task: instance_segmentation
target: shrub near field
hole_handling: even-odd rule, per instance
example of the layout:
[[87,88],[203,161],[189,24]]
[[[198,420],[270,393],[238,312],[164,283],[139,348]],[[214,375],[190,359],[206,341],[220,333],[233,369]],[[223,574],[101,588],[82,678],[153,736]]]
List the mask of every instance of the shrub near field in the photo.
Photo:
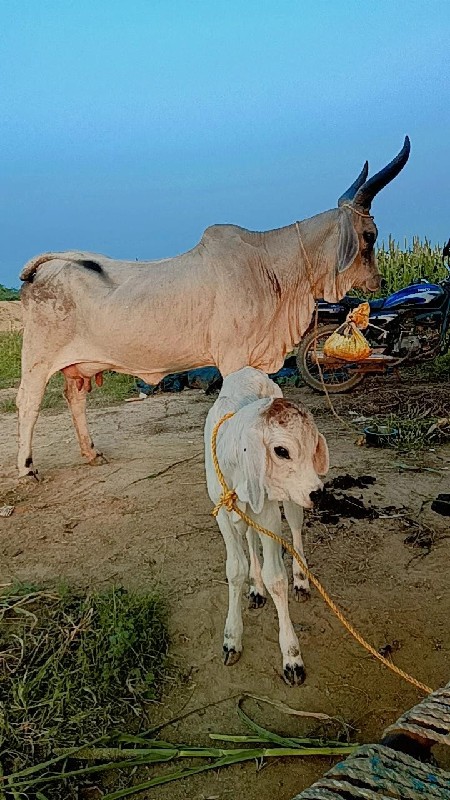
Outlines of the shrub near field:
[[5,301],[16,300],[16,301],[20,299],[19,291],[15,289],[10,289],[0,284],[0,301]]

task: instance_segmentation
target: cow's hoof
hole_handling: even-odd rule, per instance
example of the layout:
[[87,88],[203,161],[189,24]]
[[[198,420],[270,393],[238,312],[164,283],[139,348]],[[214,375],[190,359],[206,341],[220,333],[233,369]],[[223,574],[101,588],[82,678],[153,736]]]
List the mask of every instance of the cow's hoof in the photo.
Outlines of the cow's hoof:
[[241,655],[241,651],[237,651],[233,648],[229,648],[224,645],[223,648],[223,658],[225,666],[231,666],[235,664],[239,659]]
[[293,592],[294,598],[297,602],[304,602],[310,599],[311,593],[309,587],[301,586],[294,586]]
[[30,470],[26,473],[21,475],[19,475],[19,481],[23,483],[32,483],[39,482],[40,480],[37,470]]
[[248,599],[248,609],[258,609],[263,607],[266,603],[267,598],[263,595],[255,591],[250,591]]
[[97,453],[94,457],[93,459],[92,459],[88,462],[90,466],[98,466],[107,464],[108,462],[106,458],[102,453]]
[[305,680],[306,676],[305,667],[301,664],[287,664],[284,666],[283,677],[288,686],[299,686],[303,684]]

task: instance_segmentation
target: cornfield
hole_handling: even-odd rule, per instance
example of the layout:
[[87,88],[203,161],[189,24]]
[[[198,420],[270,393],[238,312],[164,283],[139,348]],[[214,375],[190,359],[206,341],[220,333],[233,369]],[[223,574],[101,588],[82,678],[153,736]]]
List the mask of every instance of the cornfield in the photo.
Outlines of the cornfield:
[[417,237],[413,237],[411,247],[406,239],[403,248],[390,236],[387,245],[383,242],[377,251],[378,267],[387,284],[383,289],[383,295],[389,294],[422,278],[435,282],[443,278],[448,274],[442,262],[442,247],[438,245],[432,245],[426,238],[423,242]]

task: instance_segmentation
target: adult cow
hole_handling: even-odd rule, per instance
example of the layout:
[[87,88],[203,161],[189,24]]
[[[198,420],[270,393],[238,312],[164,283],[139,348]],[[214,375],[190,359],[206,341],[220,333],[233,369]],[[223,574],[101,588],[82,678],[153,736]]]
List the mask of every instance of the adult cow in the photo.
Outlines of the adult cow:
[[215,364],[224,376],[247,365],[274,374],[282,365],[284,356],[297,344],[310,324],[316,298],[338,301],[352,286],[375,292],[381,283],[373,249],[378,231],[369,212],[374,196],[401,171],[409,156],[410,144],[407,136],[402,149],[395,159],[369,180],[367,161],[359,177],[338,201],[338,207],[297,223],[267,232],[252,232],[234,225],[215,225],[207,229],[195,248],[177,257],[151,262],[129,262],[81,252],[49,253],[30,260],[21,272],[24,331],[22,358],[22,378],[17,398],[19,425],[18,467],[20,476],[34,475],[31,446],[33,431],[45,387],[51,375],[60,370],[65,374],[65,393],[83,455],[90,464],[102,463],[102,455],[95,449],[86,422],[86,396],[92,377],[108,370],[135,375],[154,385],[167,374]]

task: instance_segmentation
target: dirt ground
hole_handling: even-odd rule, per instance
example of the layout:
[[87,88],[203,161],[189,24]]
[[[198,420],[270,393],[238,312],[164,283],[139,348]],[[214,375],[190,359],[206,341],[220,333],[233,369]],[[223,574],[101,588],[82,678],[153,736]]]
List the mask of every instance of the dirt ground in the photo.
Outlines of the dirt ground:
[[[62,578],[76,586],[102,586],[113,583],[141,589],[160,588],[169,601],[173,664],[182,672],[167,689],[163,705],[155,709],[155,722],[201,709],[164,730],[165,740],[208,743],[208,732],[245,733],[236,714],[236,698],[243,693],[269,697],[301,710],[324,712],[352,724],[352,735],[360,742],[377,741],[385,726],[418,701],[419,692],[373,661],[346,633],[316,593],[305,603],[290,602],[291,616],[299,635],[307,671],[305,685],[289,689],[282,681],[275,612],[270,600],[262,610],[244,610],[244,654],[236,666],[224,668],[221,658],[222,633],[227,604],[223,543],[211,513],[203,473],[203,423],[212,399],[197,391],[155,396],[143,401],[89,412],[94,440],[110,461],[102,467],[85,467],[78,452],[68,413],[41,413],[35,434],[34,457],[42,482],[19,485],[15,475],[16,423],[13,415],[0,415],[0,502],[17,506],[11,518],[0,518],[0,583],[20,580],[52,582]],[[377,509],[392,507],[383,519],[344,520],[327,526],[310,517],[305,528],[306,552],[310,566],[358,628],[377,648],[393,644],[395,662],[433,688],[448,681],[450,598],[447,567],[450,550],[447,519],[431,511],[429,501],[449,487],[450,446],[427,454],[427,466],[437,471],[398,471],[395,452],[357,447],[355,434],[335,421],[321,398],[306,389],[290,389],[285,393],[311,407],[329,442],[332,478],[347,473],[376,476],[375,485],[353,493]],[[170,800],[244,797],[248,800],[288,800],[326,771],[331,762],[326,759],[272,761],[260,771],[252,763],[202,775],[154,791],[147,796]],[[275,709],[249,701],[247,708],[259,722],[279,732],[303,735],[318,724],[285,715]],[[432,528],[434,541],[429,552],[404,542],[410,532],[401,513]],[[345,402],[358,405],[355,396]]]
[[8,332],[21,330],[23,326],[22,319],[22,309],[20,301],[0,301],[0,332]]

